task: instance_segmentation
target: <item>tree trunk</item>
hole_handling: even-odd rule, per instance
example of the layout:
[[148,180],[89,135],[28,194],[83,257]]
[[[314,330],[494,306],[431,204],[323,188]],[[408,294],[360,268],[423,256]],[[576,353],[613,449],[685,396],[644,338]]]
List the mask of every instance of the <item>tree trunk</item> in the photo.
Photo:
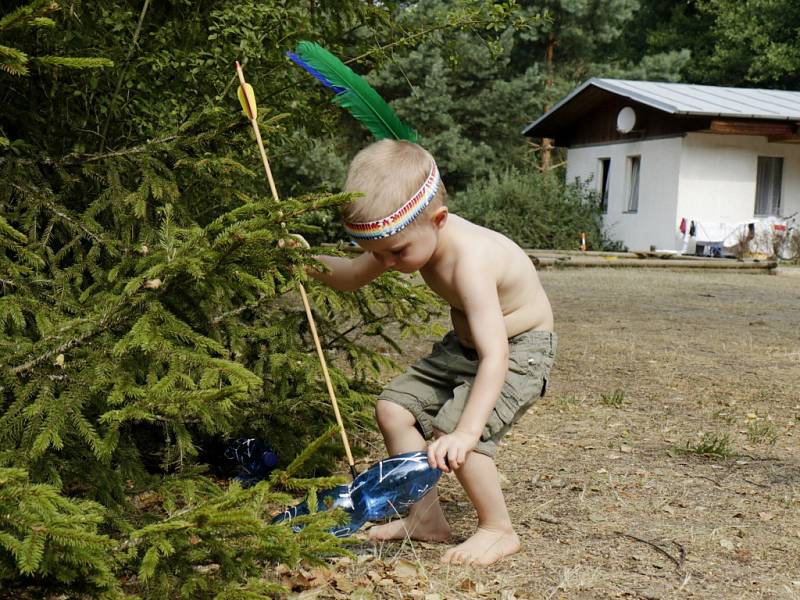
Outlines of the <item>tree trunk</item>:
[[[552,30],[548,33],[545,54],[545,62],[547,77],[545,84],[545,97],[546,101],[544,109],[545,114],[549,109],[549,102],[547,99],[553,84],[553,59],[556,42],[555,34]],[[541,169],[544,174],[551,168],[551,153],[553,140],[549,138],[543,138],[541,145]]]

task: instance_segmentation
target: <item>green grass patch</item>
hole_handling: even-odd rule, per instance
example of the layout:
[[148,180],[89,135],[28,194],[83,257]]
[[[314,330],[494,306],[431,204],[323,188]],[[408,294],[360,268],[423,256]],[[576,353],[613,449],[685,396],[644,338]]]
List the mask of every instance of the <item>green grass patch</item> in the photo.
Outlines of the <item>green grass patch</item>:
[[607,394],[601,394],[600,400],[603,405],[615,408],[621,408],[624,402],[624,391],[619,389]]
[[570,408],[578,406],[583,403],[584,399],[574,395],[569,395],[567,396],[562,396],[557,399],[556,403],[559,407],[566,408]]
[[697,443],[693,444],[687,442],[684,451],[688,453],[719,458],[728,458],[734,454],[730,438],[728,434],[721,434],[705,433]]
[[772,421],[760,420],[753,420],[748,423],[746,435],[748,440],[753,443],[766,443],[771,445],[775,445],[778,435],[777,429]]

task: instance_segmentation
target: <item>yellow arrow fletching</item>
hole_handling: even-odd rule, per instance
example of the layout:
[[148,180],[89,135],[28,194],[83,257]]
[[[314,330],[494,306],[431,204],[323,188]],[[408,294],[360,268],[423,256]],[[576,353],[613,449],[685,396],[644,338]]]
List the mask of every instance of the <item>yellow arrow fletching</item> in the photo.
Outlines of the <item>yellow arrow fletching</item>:
[[242,107],[243,112],[248,118],[252,120],[257,118],[257,109],[254,92],[252,87],[249,83],[245,83],[238,88],[237,93],[238,98]]

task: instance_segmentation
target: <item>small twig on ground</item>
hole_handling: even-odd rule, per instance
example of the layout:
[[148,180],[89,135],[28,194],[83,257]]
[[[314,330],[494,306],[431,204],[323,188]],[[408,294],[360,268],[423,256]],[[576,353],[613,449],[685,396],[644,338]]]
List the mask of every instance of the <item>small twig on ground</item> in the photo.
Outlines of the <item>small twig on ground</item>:
[[685,474],[685,476],[692,478],[699,478],[707,480],[715,484],[717,487],[724,488],[723,484],[722,483],[711,477],[695,474]]
[[542,503],[536,507],[534,508],[534,512],[541,510],[543,508],[554,501],[554,499],[550,499]]
[[676,558],[660,546],[654,542],[641,538],[637,536],[619,531],[614,531],[615,534],[646,544],[665,556],[676,565],[678,569],[682,569],[685,559],[685,550],[683,546],[674,540],[671,542],[679,548],[679,557]]
[[666,579],[667,577],[668,576],[660,574],[654,573],[646,573],[646,572],[635,569],[631,569],[631,572],[634,573],[648,577],[653,578],[655,578]]
[[763,488],[769,488],[770,486],[753,481],[746,478],[742,478],[743,480],[744,481],[752,485]]

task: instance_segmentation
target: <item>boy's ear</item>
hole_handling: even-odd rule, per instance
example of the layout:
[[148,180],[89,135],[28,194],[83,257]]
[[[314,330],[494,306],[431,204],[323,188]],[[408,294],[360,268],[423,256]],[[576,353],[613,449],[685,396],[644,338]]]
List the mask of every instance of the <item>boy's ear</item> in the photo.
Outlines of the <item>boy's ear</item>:
[[449,212],[447,206],[440,206],[435,210],[431,220],[434,225],[437,229],[441,229],[446,223],[448,216]]

